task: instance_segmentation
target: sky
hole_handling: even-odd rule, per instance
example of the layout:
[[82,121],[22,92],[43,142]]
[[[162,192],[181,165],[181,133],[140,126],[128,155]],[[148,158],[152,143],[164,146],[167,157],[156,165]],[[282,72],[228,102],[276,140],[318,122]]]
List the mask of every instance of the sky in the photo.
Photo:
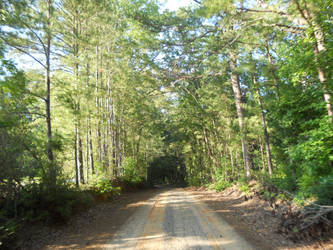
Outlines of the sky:
[[193,0],[160,0],[160,2],[165,3],[165,8],[170,9],[168,10],[174,11],[181,7],[183,7],[188,6],[191,2],[192,4]]

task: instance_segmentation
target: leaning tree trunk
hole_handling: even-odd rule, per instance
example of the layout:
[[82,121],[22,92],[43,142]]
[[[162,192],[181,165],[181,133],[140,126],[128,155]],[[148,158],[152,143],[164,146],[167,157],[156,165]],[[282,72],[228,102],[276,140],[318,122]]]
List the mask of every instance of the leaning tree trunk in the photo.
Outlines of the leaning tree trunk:
[[233,53],[229,53],[230,60],[229,61],[230,68],[231,72],[231,78],[232,86],[234,94],[235,102],[237,113],[241,135],[241,140],[243,156],[244,166],[244,175],[247,181],[250,177],[250,167],[251,165],[249,157],[247,142],[246,134],[246,130],[244,122],[244,116],[242,106],[241,93],[238,75],[235,73],[236,67],[236,61],[235,56]]

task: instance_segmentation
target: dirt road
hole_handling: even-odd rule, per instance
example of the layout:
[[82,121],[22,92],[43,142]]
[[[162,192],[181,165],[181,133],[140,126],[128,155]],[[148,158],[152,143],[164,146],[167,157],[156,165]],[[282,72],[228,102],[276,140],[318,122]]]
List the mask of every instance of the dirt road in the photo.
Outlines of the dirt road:
[[234,231],[233,228],[224,221],[213,212],[207,208],[207,206],[196,199],[188,192],[177,189],[163,191],[143,203],[136,211],[116,233],[113,238],[105,243],[104,249],[207,249],[254,249],[251,245]]

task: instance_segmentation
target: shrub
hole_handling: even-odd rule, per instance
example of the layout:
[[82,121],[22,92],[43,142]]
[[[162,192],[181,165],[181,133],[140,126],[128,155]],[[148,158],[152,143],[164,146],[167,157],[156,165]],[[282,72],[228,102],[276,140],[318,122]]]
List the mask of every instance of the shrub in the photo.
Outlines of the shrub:
[[15,246],[15,240],[16,232],[25,224],[36,222],[51,223],[56,223],[66,221],[74,214],[89,207],[93,202],[93,198],[89,192],[72,189],[67,185],[57,185],[51,189],[47,188],[41,183],[26,184],[24,188],[20,189],[16,196],[11,199],[7,199],[6,203],[4,202],[0,202],[0,248],[2,247]]
[[16,232],[20,226],[20,225],[15,219],[7,218],[3,210],[0,213],[0,250],[2,246],[4,247],[15,244],[12,242],[15,240]]
[[19,214],[23,216],[25,220],[32,221],[44,221],[55,222],[64,221],[70,218],[71,215],[80,210],[88,207],[92,204],[93,200],[92,196],[88,192],[84,191],[79,191],[72,189],[65,185],[60,185],[51,191],[45,188],[41,185],[37,185],[35,184],[30,186],[21,193],[17,205]]
[[239,186],[239,190],[245,194],[246,195],[248,195],[250,191],[250,189],[249,185],[245,184],[240,184]]
[[318,198],[318,204],[323,205],[333,205],[333,176],[326,176],[328,177],[324,177],[320,178],[319,183],[319,184],[314,186],[312,190],[313,194]]
[[186,180],[190,186],[194,186],[197,187],[201,185],[201,180],[199,176],[194,175],[189,177],[186,179]]
[[139,170],[137,164],[136,166],[135,160],[131,157],[126,157],[122,165],[123,173],[122,179],[133,184],[137,184],[141,182],[142,182],[142,178],[140,176]]
[[214,177],[215,181],[215,183],[214,183],[209,187],[217,191],[222,191],[227,188],[231,186],[233,184],[230,182],[226,181],[222,173],[221,172],[217,172]]
[[115,183],[109,178],[105,177],[95,177],[93,180],[91,185],[90,186],[91,190],[98,194],[103,196],[106,199],[111,197],[120,195],[121,188],[119,187],[115,187]]
[[233,184],[228,182],[227,182],[223,180],[220,180],[218,181],[214,184],[213,189],[217,191],[222,191],[227,188],[231,186]]

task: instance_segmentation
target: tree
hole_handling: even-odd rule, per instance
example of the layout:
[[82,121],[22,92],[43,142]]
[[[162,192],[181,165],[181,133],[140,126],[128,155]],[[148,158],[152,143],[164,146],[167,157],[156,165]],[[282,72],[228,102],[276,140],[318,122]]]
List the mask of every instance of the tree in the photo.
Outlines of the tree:
[[[18,51],[20,53],[27,55],[43,68],[45,80],[45,93],[41,97],[45,104],[46,136],[46,149],[49,162],[49,170],[50,184],[55,185],[57,172],[54,162],[53,163],[54,157],[52,143],[51,107],[51,74],[52,44],[54,36],[53,31],[53,24],[55,17],[53,2],[52,0],[45,1],[33,1],[11,2],[5,3],[4,5],[6,13],[4,22],[7,29],[1,31],[5,35],[0,37],[4,43]],[[43,55],[40,60],[39,55]]]

